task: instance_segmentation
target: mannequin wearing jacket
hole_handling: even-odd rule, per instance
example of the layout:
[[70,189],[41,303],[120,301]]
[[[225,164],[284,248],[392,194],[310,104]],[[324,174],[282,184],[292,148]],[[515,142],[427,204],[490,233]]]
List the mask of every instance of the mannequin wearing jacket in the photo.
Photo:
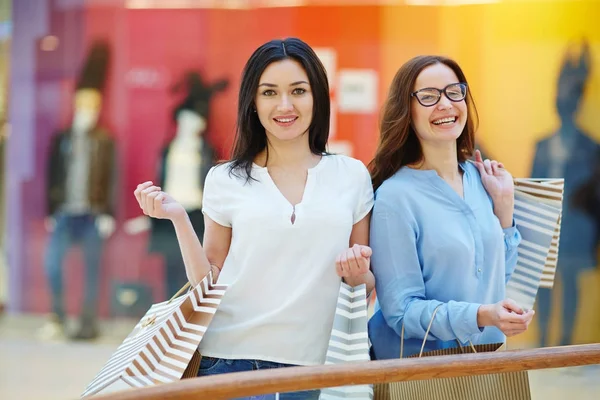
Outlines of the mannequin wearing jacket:
[[73,339],[94,339],[98,334],[96,320],[100,266],[104,242],[113,232],[115,224],[113,216],[115,185],[115,143],[108,133],[97,124],[102,105],[102,90],[108,58],[108,48],[102,44],[97,44],[92,50],[74,96],[74,112],[71,126],[54,137],[51,143],[47,169],[47,216],[45,224],[50,236],[44,261],[52,298],[52,314],[50,323],[45,330],[46,336],[64,334],[66,316],[63,303],[67,293],[64,287],[63,264],[68,251],[76,244],[82,247],[85,263],[85,285],[84,298],[78,331],[69,335]]
[[[203,117],[190,110],[181,110],[178,116],[178,127],[176,136],[162,152],[160,162],[159,180],[161,187],[171,191],[185,207],[197,235],[202,239],[204,232],[204,219],[201,211],[202,201],[202,192],[206,175],[215,162],[214,150],[208,142],[202,137],[206,123]],[[163,254],[165,264],[166,292],[168,297],[176,293],[187,281],[186,273],[174,229],[171,221],[151,218],[151,237],[148,251]]]
[[[223,90],[228,84],[225,80],[205,87],[198,73],[188,73],[184,82],[187,86],[187,97],[174,109],[173,118],[176,123],[176,135],[163,149],[159,158],[158,175],[158,183],[185,207],[197,235],[202,240],[204,233],[204,220],[202,212],[202,194],[206,175],[216,161],[214,149],[206,138],[210,99],[215,92]],[[175,294],[187,281],[184,265],[176,235],[171,221],[140,216],[128,223],[130,234],[140,230],[135,225],[142,221],[151,229],[148,252],[162,254],[165,264],[165,289],[167,298]],[[180,89],[183,85],[177,85],[176,90]]]

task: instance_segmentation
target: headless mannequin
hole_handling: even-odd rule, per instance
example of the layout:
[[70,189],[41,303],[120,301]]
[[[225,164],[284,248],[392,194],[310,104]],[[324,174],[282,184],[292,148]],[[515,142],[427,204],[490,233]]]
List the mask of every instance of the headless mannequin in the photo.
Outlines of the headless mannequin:
[[[581,128],[576,121],[577,112],[580,107],[589,73],[590,57],[588,45],[584,43],[579,55],[575,56],[568,50],[560,72],[557,90],[556,109],[561,125],[558,131],[548,138],[544,139],[537,144],[532,174],[536,178],[565,178],[565,188],[557,271],[561,279],[562,287],[562,322],[559,345],[573,345],[573,333],[578,307],[579,288],[578,284],[579,272],[593,267],[597,264],[595,248],[592,242],[600,231],[600,227],[592,216],[574,206],[577,191],[580,186],[591,179],[593,170],[600,148]],[[549,324],[552,308],[552,297],[549,289],[539,289],[537,301],[540,341],[542,347],[549,345]]]
[[[212,148],[203,138],[207,124],[205,118],[192,110],[184,109],[177,113],[176,119],[177,125],[175,138],[171,141],[163,153],[160,171],[160,183],[163,189],[169,193],[186,208],[196,232],[201,240],[203,239],[204,225],[203,216],[201,211],[203,183],[208,170],[213,164],[214,158]],[[148,251],[162,254],[165,259],[166,283],[166,298],[174,295],[187,281],[184,265],[174,231],[170,221],[151,219],[143,215],[125,222],[124,229],[129,234],[136,234],[149,229],[153,230]]]
[[110,207],[110,193],[113,187],[114,151],[113,141],[97,126],[102,100],[100,92],[94,89],[87,88],[78,90],[75,95],[73,120],[70,129],[59,134],[54,140],[50,157],[49,174],[49,214],[45,221],[45,225],[50,234],[46,256],[44,260],[52,294],[53,312],[50,323],[42,330],[41,335],[47,337],[59,336],[64,332],[65,312],[62,303],[66,293],[63,289],[63,264],[65,256],[73,245],[80,244],[83,250],[86,268],[86,289],[79,330],[70,338],[77,339],[94,339],[98,334],[96,323],[97,294],[99,283],[99,270],[104,241],[114,232],[115,226],[114,218],[108,214]]

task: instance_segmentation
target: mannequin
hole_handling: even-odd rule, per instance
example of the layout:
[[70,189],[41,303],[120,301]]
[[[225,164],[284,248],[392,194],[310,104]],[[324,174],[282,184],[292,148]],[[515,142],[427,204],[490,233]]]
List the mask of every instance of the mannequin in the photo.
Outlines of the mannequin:
[[[536,151],[531,175],[535,178],[565,178],[564,198],[557,271],[562,281],[562,320],[560,346],[573,344],[572,339],[578,306],[579,289],[578,278],[580,272],[593,267],[597,264],[595,248],[600,227],[591,215],[574,206],[577,192],[582,185],[591,179],[600,149],[600,145],[593,141],[581,128],[575,119],[582,100],[590,69],[591,59],[588,45],[584,42],[579,48],[580,52],[576,55],[571,51],[567,51],[561,67],[557,88],[556,108],[561,124],[556,132],[536,144]],[[548,336],[552,302],[549,289],[540,289],[538,293],[538,314],[541,347],[548,346]]]
[[[173,118],[176,123],[176,134],[172,141],[163,149],[159,162],[158,183],[184,206],[199,238],[203,240],[204,230],[204,221],[202,211],[202,193],[206,175],[215,162],[214,150],[205,137],[209,112],[209,102],[213,94],[224,89],[227,85],[227,81],[220,81],[210,86],[205,86],[198,73],[188,73],[184,82],[187,86],[187,97],[174,109]],[[125,228],[131,235],[148,228],[152,229],[148,252],[161,254],[165,261],[166,297],[174,295],[187,281],[184,265],[174,229],[170,221],[150,218],[142,216],[128,222]],[[174,88],[178,91],[184,85],[180,84]]]
[[96,320],[100,265],[104,242],[113,233],[115,226],[113,214],[116,169],[115,142],[98,123],[102,107],[102,94],[108,61],[108,47],[102,43],[96,43],[92,49],[76,89],[73,105],[73,119],[70,127],[56,135],[52,141],[49,160],[47,190],[48,212],[45,224],[50,236],[45,259],[45,267],[52,295],[52,314],[49,323],[42,332],[49,336],[65,335],[65,313],[63,303],[66,292],[63,287],[63,264],[66,254],[73,245],[82,245],[86,269],[85,297],[77,332],[67,335],[73,339],[93,339],[99,335]]

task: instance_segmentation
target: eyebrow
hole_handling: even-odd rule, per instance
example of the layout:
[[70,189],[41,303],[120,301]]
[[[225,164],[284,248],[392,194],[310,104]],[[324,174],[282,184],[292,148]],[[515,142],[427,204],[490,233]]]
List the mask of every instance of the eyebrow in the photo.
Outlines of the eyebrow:
[[[278,87],[278,85],[270,83],[263,83],[259,84],[259,87],[263,86],[268,87],[274,87],[272,88]],[[290,86],[296,86],[302,84],[308,84],[308,82],[304,81],[298,81],[291,83]]]

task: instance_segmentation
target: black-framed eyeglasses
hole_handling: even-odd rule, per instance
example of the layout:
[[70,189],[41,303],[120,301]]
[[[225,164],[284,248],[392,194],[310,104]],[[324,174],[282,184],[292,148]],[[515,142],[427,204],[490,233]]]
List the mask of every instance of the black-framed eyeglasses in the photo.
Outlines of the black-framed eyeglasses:
[[440,100],[443,93],[450,101],[459,102],[465,99],[467,92],[467,83],[455,83],[448,85],[443,89],[433,88],[424,88],[411,93],[411,97],[415,97],[420,104],[425,107],[430,107],[436,105]]

